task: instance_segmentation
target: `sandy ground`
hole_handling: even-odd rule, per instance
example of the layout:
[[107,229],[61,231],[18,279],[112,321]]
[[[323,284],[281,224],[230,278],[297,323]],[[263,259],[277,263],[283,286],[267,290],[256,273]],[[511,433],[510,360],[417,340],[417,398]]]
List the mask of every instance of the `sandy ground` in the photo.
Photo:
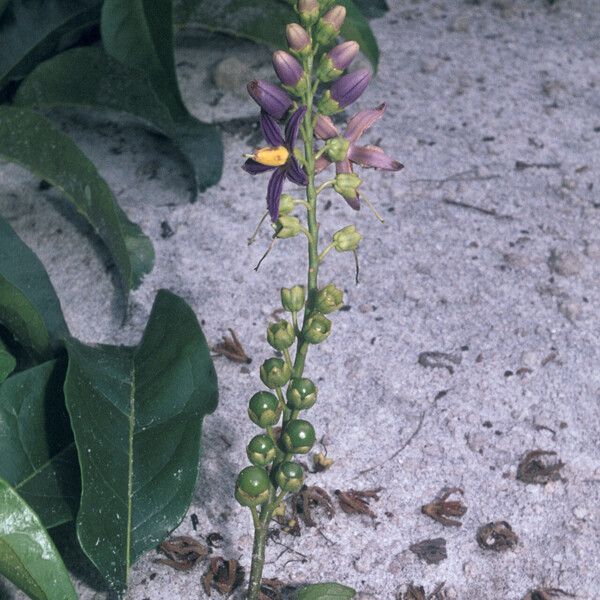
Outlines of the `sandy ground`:
[[[321,278],[346,288],[348,310],[336,316],[333,337],[309,355],[307,374],[320,383],[320,401],[309,415],[335,463],[329,471],[308,478],[327,490],[383,488],[374,519],[340,512],[330,521],[317,512],[319,526],[294,537],[284,534],[269,547],[266,575],[294,583],[336,580],[357,588],[360,598],[393,599],[408,581],[425,586],[427,592],[446,581],[447,598],[466,600],[519,600],[534,586],[560,588],[588,600],[600,598],[600,369],[600,195],[600,17],[597,0],[560,0],[558,11],[541,1],[391,1],[392,11],[372,24],[382,47],[381,73],[357,105],[367,107],[388,101],[386,120],[368,135],[407,165],[399,175],[366,172],[365,191],[387,218],[382,227],[367,209],[356,215],[332,194],[330,210],[322,211],[323,239],[347,223],[356,223],[366,237],[360,253],[361,283],[354,286],[354,263],[348,256],[330,255]],[[255,106],[241,95],[238,80],[213,82],[211,75],[225,57],[236,56],[241,71],[265,73],[268,55],[250,45],[186,35],[178,52],[182,88],[193,112],[202,118],[224,122],[226,157],[224,180],[190,205],[188,174],[168,143],[104,115],[54,113],[54,117],[95,161],[129,215],[152,237],[157,253],[156,268],[131,299],[126,321],[104,249],[66,212],[55,191],[38,191],[38,182],[16,166],[3,166],[0,181],[0,211],[40,255],[57,289],[72,333],[88,342],[133,343],[140,337],[156,290],[164,286],[182,295],[196,310],[213,344],[232,326],[254,362],[249,368],[216,358],[221,390],[220,407],[205,425],[205,458],[192,511],[200,521],[195,533],[188,517],[177,532],[199,536],[218,531],[225,539],[219,554],[248,566],[252,531],[249,514],[231,498],[235,475],[245,463],[244,445],[257,432],[244,413],[248,397],[259,388],[258,365],[269,353],[263,337],[270,313],[278,307],[278,287],[303,281],[305,267],[300,239],[279,244],[257,274],[253,269],[268,243],[267,228],[251,248],[245,244],[263,210],[266,179],[243,176],[239,157],[258,140],[247,119],[256,116]],[[204,598],[200,580],[205,564],[185,574],[156,563],[153,551],[134,568],[131,599]],[[532,449],[555,451],[565,464],[560,479],[542,486],[516,480],[518,461]],[[460,527],[445,527],[419,512],[445,485],[462,487],[467,511]],[[517,547],[502,553],[481,549],[476,540],[477,528],[491,521],[507,521],[519,539]],[[413,543],[443,537],[448,558],[429,565],[408,549]],[[94,576],[78,565],[81,598],[104,598]],[[423,352],[450,353],[450,368],[430,366]],[[175,235],[161,238],[161,221],[168,221]],[[0,588],[0,597],[15,598],[8,588]]]

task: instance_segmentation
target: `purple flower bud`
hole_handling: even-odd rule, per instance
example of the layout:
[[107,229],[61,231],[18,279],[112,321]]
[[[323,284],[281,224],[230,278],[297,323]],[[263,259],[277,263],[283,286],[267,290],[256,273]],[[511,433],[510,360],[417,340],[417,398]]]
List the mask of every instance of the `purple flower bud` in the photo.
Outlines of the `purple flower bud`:
[[346,10],[344,6],[337,5],[330,10],[319,20],[316,32],[316,38],[318,43],[326,46],[330,44],[335,40],[339,33],[346,16]]
[[261,108],[267,113],[276,119],[282,119],[288,111],[292,105],[292,101],[286,93],[282,89],[275,85],[265,81],[260,81],[254,80],[248,84],[247,88],[250,95]]
[[360,49],[360,47],[358,43],[354,41],[348,41],[334,47],[327,55],[330,59],[334,68],[344,71],[349,66],[357,55]]
[[333,84],[330,90],[331,99],[338,103],[339,108],[343,108],[355,102],[361,96],[368,86],[371,79],[371,72],[367,69],[362,69],[353,73],[343,76]]
[[290,49],[295,52],[303,52],[310,48],[311,42],[310,36],[305,29],[296,23],[287,24],[286,31],[286,36]]
[[287,52],[279,50],[274,53],[272,59],[274,69],[279,79],[285,86],[294,87],[298,84],[304,74],[302,67],[298,61]]
[[320,10],[317,0],[298,0],[298,12],[300,16],[301,20],[305,26],[309,27],[313,25],[318,21]]

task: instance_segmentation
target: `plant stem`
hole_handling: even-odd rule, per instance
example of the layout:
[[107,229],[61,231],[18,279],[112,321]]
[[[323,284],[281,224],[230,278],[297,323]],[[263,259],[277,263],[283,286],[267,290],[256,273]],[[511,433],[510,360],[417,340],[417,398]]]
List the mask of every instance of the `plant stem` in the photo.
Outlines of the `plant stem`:
[[[315,156],[313,142],[314,137],[313,104],[314,95],[318,86],[318,80],[314,86],[310,86],[302,100],[307,109],[301,130],[305,152],[305,158],[304,162],[308,180],[306,191],[306,202],[308,230],[308,258],[307,297],[302,328],[298,328],[296,314],[292,314],[297,332],[298,344],[292,372],[294,377],[302,377],[309,345],[305,339],[302,332],[313,312],[318,286],[319,251],[318,246],[317,191],[315,185]],[[276,490],[274,488],[268,502],[262,506],[258,524],[255,523],[255,532],[248,595],[248,600],[258,600],[262,581],[262,575],[265,558],[265,550],[269,524],[274,506]],[[308,56],[304,61],[304,68],[309,78],[312,78],[314,56]],[[297,418],[299,411],[294,411],[289,415],[284,413],[284,425],[291,420]],[[278,389],[278,396],[283,393]],[[290,460],[287,454],[285,460]]]

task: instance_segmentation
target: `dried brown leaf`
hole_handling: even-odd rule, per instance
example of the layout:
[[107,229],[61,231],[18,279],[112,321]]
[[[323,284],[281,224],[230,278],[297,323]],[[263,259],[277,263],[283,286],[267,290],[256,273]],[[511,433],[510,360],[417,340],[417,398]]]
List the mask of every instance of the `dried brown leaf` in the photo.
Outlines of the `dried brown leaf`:
[[454,493],[464,494],[463,490],[457,487],[441,490],[437,497],[431,502],[422,506],[421,509],[422,513],[426,515],[445,526],[456,526],[460,527],[462,524],[459,520],[448,517],[462,517],[467,511],[467,507],[459,500],[447,500]]
[[292,502],[293,518],[299,514],[307,527],[316,527],[317,523],[314,518],[313,514],[313,510],[318,507],[323,508],[326,515],[330,520],[335,515],[335,511],[332,500],[327,491],[318,486],[308,486],[304,485],[300,491],[292,497]]
[[379,494],[383,488],[379,488],[371,490],[352,490],[345,491],[335,490],[335,494],[338,498],[340,504],[340,508],[347,514],[362,514],[370,516],[372,518],[376,518],[376,514],[371,510],[369,503],[370,499],[379,500]]
[[438,564],[447,558],[446,541],[444,538],[434,538],[415,543],[409,546],[410,551],[417,555],[420,559],[425,561],[428,564]]
[[518,537],[513,531],[510,525],[504,521],[491,522],[478,528],[476,539],[481,548],[499,552],[512,549],[518,544]]
[[160,544],[159,549],[168,557],[165,559],[157,559],[155,562],[167,565],[177,570],[186,571],[192,569],[199,560],[206,558],[209,554],[209,549],[203,544],[194,538],[189,536],[177,536],[164,541]]
[[238,587],[243,583],[245,575],[244,568],[234,559],[225,560],[224,558],[219,556],[211,559],[209,567],[202,579],[203,588],[207,595],[211,597],[211,589],[214,588],[220,593],[229,595]]
[[541,589],[532,590],[525,596],[523,600],[552,600],[552,599],[560,596],[573,598],[577,596],[576,595],[565,591],[558,588],[539,588]]
[[223,336],[223,340],[213,347],[213,351],[216,355],[225,357],[234,362],[248,364],[252,363],[252,359],[248,357],[244,350],[242,345],[237,336],[234,330],[230,328],[229,331],[232,337]]
[[557,456],[555,451],[532,450],[525,455],[519,464],[517,472],[517,479],[525,483],[545,485],[551,481],[557,481],[561,479],[560,472],[565,465],[561,460],[552,460],[547,457]]

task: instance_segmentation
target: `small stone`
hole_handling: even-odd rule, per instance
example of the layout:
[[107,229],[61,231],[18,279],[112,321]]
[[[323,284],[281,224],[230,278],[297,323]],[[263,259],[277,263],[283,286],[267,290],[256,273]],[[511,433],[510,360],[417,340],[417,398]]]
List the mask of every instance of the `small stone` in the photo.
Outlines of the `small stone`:
[[466,15],[462,15],[454,18],[451,22],[448,27],[448,31],[455,32],[468,32],[470,27],[470,18]]
[[358,308],[361,313],[368,313],[373,311],[374,310],[374,306],[371,304],[360,304]]
[[561,183],[561,185],[564,189],[571,190],[575,190],[577,187],[577,182],[573,179],[568,177],[564,177]]
[[473,577],[477,575],[478,571],[476,564],[471,562],[467,562],[463,564],[463,571],[466,577],[469,578]]
[[573,509],[573,515],[579,520],[584,520],[587,516],[588,512],[586,508],[581,506],[578,506]]
[[218,63],[213,72],[213,80],[217,88],[225,92],[231,92],[241,97],[246,97],[246,86],[248,82],[252,80],[254,76],[250,67],[234,56],[230,56]]
[[428,59],[422,59],[420,62],[420,72],[424,74],[430,74],[436,72],[439,66],[439,62],[434,60]]
[[573,276],[579,274],[582,268],[582,263],[578,253],[568,250],[560,251],[553,249],[548,260],[548,265],[551,271],[563,276]]
[[531,351],[527,351],[522,353],[521,358],[521,364],[523,367],[534,368],[538,366],[540,361],[540,356],[535,352]]
[[585,247],[584,252],[587,257],[596,260],[600,260],[600,241],[585,241]]
[[372,563],[370,559],[369,559],[367,555],[364,555],[354,561],[353,564],[354,568],[358,573],[365,574],[370,572],[372,568]]
[[567,300],[559,303],[558,306],[559,311],[569,322],[574,322],[582,318],[583,308],[581,304],[577,302],[571,300]]

